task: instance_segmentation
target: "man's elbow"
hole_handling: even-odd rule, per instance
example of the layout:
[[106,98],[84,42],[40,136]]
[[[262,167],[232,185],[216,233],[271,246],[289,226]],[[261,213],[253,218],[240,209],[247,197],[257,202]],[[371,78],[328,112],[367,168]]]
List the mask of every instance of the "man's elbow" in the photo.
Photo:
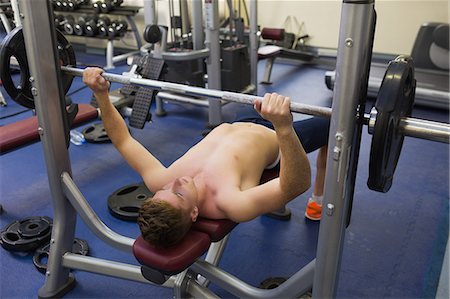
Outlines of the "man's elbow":
[[291,200],[304,193],[310,188],[311,184],[311,179],[310,177],[306,177],[301,179],[297,180],[291,182],[283,188],[283,185],[282,188],[283,192],[285,195],[287,199]]
[[299,185],[297,189],[298,194],[297,195],[297,196],[302,194],[306,192],[311,186],[311,177],[309,176],[303,180]]
[[312,182],[311,181],[311,169],[309,161],[309,159],[305,169],[305,179],[303,180],[304,182],[303,189],[301,193],[302,194],[308,190],[311,186]]
[[308,167],[305,170],[304,174],[305,175],[300,177],[297,184],[295,185],[297,186],[296,191],[296,196],[298,196],[306,192],[311,186],[311,173],[310,168],[308,163]]

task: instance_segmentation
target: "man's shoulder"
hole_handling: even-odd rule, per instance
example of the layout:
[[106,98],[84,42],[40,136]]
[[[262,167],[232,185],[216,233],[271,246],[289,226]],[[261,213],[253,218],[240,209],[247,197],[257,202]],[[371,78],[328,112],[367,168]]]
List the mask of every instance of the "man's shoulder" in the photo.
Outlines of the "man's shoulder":
[[201,210],[201,215],[208,218],[215,219],[229,218],[228,216],[231,209],[232,200],[229,200],[234,197],[233,192],[219,187],[220,188],[209,189],[203,201],[203,204]]

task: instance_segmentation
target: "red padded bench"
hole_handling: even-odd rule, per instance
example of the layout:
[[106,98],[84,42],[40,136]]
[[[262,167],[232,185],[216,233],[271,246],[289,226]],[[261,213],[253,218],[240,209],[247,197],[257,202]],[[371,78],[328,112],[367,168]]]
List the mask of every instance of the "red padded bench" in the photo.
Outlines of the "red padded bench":
[[140,235],[136,240],[133,246],[133,252],[136,258],[142,266],[141,271],[145,278],[157,284],[162,284],[172,275],[178,274],[187,268],[197,260],[202,255],[207,251],[210,246],[211,242],[215,242],[219,241],[232,231],[237,224],[229,220],[212,220],[203,218],[199,218],[193,225],[191,229],[186,235],[180,243],[173,247],[167,248],[156,248],[147,243]]
[[[39,139],[38,128],[38,123],[37,118],[38,117],[34,116],[27,119],[19,121],[0,127],[0,153],[2,153],[15,148],[19,146],[24,145]],[[73,126],[89,121],[98,117],[98,113],[96,108],[90,105],[86,104],[78,104],[78,108],[79,110],[73,122]]]
[[[308,62],[318,57],[312,53],[294,49],[289,49],[274,45],[268,45],[258,48],[258,59],[273,58],[277,57],[291,59],[304,61]],[[268,40],[281,41],[285,38],[285,30],[280,28],[263,28],[261,33],[261,37]]]
[[[216,242],[222,239],[233,230],[237,223],[226,219],[214,220],[203,218],[198,218],[182,241],[174,247],[161,249],[148,244],[140,235],[135,241],[133,245],[133,252],[136,258],[141,265],[141,272],[145,278],[157,284],[162,284],[172,275],[180,273],[191,265],[202,255],[207,251],[212,242]],[[261,184],[279,176],[278,170],[266,170],[261,179]]]

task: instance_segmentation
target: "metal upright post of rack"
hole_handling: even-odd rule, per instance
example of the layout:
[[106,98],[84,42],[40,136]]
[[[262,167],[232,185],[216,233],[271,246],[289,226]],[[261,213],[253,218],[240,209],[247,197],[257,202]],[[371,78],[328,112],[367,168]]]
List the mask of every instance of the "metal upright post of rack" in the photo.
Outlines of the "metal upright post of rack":
[[143,4],[144,6],[143,10],[144,16],[144,21],[145,25],[148,25],[157,24],[156,10],[155,7],[155,0],[143,0]]
[[[207,60],[208,88],[220,90],[221,88],[221,52],[219,38],[219,21],[218,0],[204,0],[205,6],[204,5],[205,16],[205,45],[210,51]],[[221,105],[223,104],[219,101],[215,101],[211,99],[208,99],[209,103],[209,125],[214,126],[218,125],[222,122]]]
[[[67,133],[69,129],[65,117],[64,95],[61,86],[61,78],[57,53],[55,33],[52,22],[53,18],[49,0],[20,0],[19,4],[23,27],[24,36],[27,52],[27,56],[31,75],[32,91],[36,104],[36,111],[38,119],[38,130],[43,147],[54,212],[50,252],[45,284],[39,291],[39,296],[47,298],[52,297],[58,297],[74,286],[75,280],[69,269],[62,265],[62,255],[72,250],[74,238],[76,221],[76,212],[64,194],[61,182],[61,176],[63,172],[71,173],[71,168],[67,146]],[[51,57],[54,59],[40,59],[43,57]]]
[[258,49],[259,45],[258,40],[258,20],[257,15],[258,9],[257,0],[250,0],[250,22],[249,26],[250,30],[249,34],[250,34],[249,38],[250,48],[250,60],[251,72],[250,70],[251,78],[251,83],[254,87],[253,94],[257,94],[258,81],[257,77],[258,57]]
[[367,87],[376,16],[374,8],[374,0],[343,0],[341,12],[340,28],[338,46],[338,55],[336,65],[336,84],[333,95],[332,112],[328,146],[327,166],[325,182],[323,209],[317,247],[316,264],[313,287],[313,298],[335,298],[338,282],[344,239],[353,197],[358,157],[361,138],[362,121],[357,117],[359,113],[363,114]]
[[203,13],[202,2],[200,1],[192,1],[191,5],[192,11],[192,21],[193,19],[192,29],[193,49],[196,50],[200,50],[204,48],[204,41],[203,18]]

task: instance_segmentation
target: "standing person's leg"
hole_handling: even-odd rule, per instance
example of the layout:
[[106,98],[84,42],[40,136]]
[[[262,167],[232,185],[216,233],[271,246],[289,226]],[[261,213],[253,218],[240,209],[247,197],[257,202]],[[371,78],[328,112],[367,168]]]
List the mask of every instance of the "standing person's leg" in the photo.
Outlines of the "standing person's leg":
[[305,213],[305,217],[311,220],[320,220],[321,216],[322,208],[322,204],[324,188],[324,184],[326,168],[327,150],[327,146],[323,146],[318,153],[316,165],[316,175],[313,188],[313,192],[311,197],[308,201]]
[[329,126],[330,120],[326,118],[314,117],[308,119],[299,121],[294,123],[294,127],[307,153],[314,151],[319,149],[316,162],[316,176],[314,181],[312,194],[308,201],[305,213],[305,217],[311,220],[320,220],[322,209],[322,203],[324,188],[325,173],[326,169],[327,149]]
[[322,146],[324,147],[320,148],[318,154],[316,162],[316,169],[317,169],[313,190],[313,194],[317,196],[323,196],[324,188],[325,172],[326,168],[327,150],[327,146]]

